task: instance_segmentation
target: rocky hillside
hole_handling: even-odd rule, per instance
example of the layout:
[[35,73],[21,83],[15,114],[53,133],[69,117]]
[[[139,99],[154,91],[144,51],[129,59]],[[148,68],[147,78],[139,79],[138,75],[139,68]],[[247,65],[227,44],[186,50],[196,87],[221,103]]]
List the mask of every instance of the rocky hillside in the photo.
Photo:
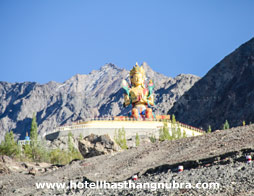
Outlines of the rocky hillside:
[[[63,167],[41,164],[13,163],[4,158],[1,164],[1,156],[0,158],[0,195],[143,195],[157,195],[212,196],[252,196],[254,193],[254,180],[253,176],[254,170],[253,163],[246,163],[246,155],[254,156],[254,125],[249,126],[237,127],[232,129],[219,131],[201,136],[185,138],[173,141],[168,141],[152,143],[134,148],[112,155],[109,154],[90,158],[80,161],[75,161]],[[66,187],[75,182],[76,184],[80,183],[101,181],[114,182],[123,182],[129,180],[136,174],[138,175],[138,180],[131,183],[173,183],[173,181],[180,183],[190,183],[193,187],[198,183],[217,183],[220,185],[216,188],[191,188],[159,189],[155,190],[147,189],[89,189],[68,188],[50,189],[45,188],[36,190],[35,183],[65,183]],[[178,173],[177,169],[179,165],[184,166],[184,172]]]
[[208,125],[211,125],[213,130],[222,128],[222,124],[227,120],[231,126],[235,126],[242,125],[244,120],[247,124],[254,122],[254,106],[253,102],[254,98],[254,38],[244,44],[227,56],[215,66],[187,92],[181,97],[169,112],[170,114],[174,113],[177,119],[193,126],[202,127],[207,130]]
[[[87,75],[76,75],[63,83],[52,82],[42,85],[34,82],[14,83],[0,82],[0,142],[3,137],[5,132],[12,129],[15,133],[23,138],[26,131],[29,131],[32,117],[34,112],[36,114],[39,132],[42,135],[52,130],[55,126],[62,125],[73,121],[82,120],[93,117],[100,116],[112,116],[125,114],[131,108],[123,108],[123,92],[121,89],[121,81],[128,78],[128,71],[120,68],[112,64],[106,64],[99,69],[93,71]],[[156,86],[155,93],[157,105],[156,112],[165,114],[181,96],[186,91],[200,78],[189,74],[182,74],[174,78],[170,78],[154,71],[145,63],[143,63],[144,67],[147,72],[147,78],[154,80]]]

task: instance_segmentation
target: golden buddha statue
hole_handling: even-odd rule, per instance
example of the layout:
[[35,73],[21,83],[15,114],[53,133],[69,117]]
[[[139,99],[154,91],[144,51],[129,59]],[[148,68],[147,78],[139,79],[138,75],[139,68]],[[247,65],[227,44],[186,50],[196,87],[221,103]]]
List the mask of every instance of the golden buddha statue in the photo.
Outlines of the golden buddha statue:
[[148,87],[145,86],[145,81],[146,77],[144,68],[136,63],[136,64],[130,72],[130,76],[131,86],[129,86],[126,80],[122,80],[122,86],[125,91],[124,98],[124,106],[126,107],[130,105],[131,103],[132,107],[131,116],[132,117],[136,119],[145,118],[154,118],[152,111],[150,107],[154,105],[154,101],[153,90],[154,86],[152,80],[149,81]]

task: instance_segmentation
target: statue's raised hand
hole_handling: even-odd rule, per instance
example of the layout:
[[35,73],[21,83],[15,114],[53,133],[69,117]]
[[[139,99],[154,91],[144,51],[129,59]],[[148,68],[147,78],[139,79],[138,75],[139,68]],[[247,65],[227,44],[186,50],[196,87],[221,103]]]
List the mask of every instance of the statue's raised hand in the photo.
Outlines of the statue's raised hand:
[[126,80],[122,80],[122,85],[121,83],[122,88],[126,91],[125,92],[129,97],[129,86]]

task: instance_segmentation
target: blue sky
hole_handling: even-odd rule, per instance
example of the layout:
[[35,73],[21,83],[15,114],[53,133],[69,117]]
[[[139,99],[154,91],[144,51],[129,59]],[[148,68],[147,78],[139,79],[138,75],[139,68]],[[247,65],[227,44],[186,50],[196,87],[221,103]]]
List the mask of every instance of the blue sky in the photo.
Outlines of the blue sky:
[[42,84],[51,81],[63,82],[76,74],[87,74],[105,64],[110,62],[122,68],[129,69],[138,61],[140,63],[145,61],[156,71],[172,77],[182,73],[188,73],[203,76],[217,63],[243,43],[254,37],[254,1],[250,0],[200,0],[186,1],[154,0],[130,0],[126,1],[114,0],[101,1],[96,0],[0,0],[0,81],[14,82],[35,81]]

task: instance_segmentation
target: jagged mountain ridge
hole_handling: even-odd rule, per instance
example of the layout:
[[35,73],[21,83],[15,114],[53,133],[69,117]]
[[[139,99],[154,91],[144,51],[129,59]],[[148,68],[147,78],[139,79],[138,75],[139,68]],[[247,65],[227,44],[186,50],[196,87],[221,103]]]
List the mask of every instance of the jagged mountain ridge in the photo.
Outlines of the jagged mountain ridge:
[[[40,135],[44,135],[46,132],[50,132],[54,127],[79,120],[85,120],[88,118],[99,116],[113,116],[125,114],[131,108],[123,108],[123,91],[121,88],[121,83],[122,79],[128,79],[129,71],[120,68],[110,63],[101,67],[100,70],[95,70],[86,75],[77,74],[63,83],[52,82],[42,85],[34,82],[14,83],[0,82],[0,140],[2,139],[6,131],[12,130],[23,138],[26,131],[29,131],[33,113],[36,113],[38,128]],[[153,110],[158,113],[164,113],[170,109],[175,101],[200,78],[190,74],[182,74],[173,79],[153,71],[146,63],[142,63],[147,73],[147,79],[154,79],[155,87],[155,96],[158,107]]]
[[205,129],[211,124],[213,130],[221,129],[224,122],[228,120],[230,126],[235,126],[242,125],[244,120],[248,124],[254,121],[254,106],[253,102],[254,98],[254,38],[253,38],[242,45],[216,65],[200,80],[175,103],[174,107],[170,108],[169,114],[175,114],[177,119],[193,126],[202,127]]

